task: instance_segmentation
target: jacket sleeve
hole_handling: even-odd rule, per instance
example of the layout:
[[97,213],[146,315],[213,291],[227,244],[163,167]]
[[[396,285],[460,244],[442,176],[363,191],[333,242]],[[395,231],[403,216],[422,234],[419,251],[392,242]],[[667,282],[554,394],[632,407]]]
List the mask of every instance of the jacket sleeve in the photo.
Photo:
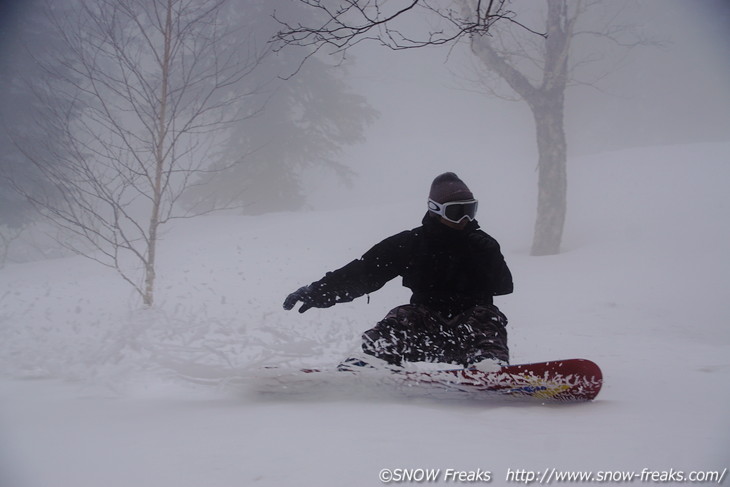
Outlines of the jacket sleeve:
[[406,263],[405,258],[408,252],[409,239],[410,231],[405,231],[388,238],[377,244],[369,250],[359,259],[354,260],[343,267],[327,273],[323,278],[310,285],[310,298],[316,307],[327,308],[337,303],[348,302],[382,288],[387,282],[401,274]]
[[481,273],[488,276],[487,283],[488,288],[487,291],[492,296],[504,295],[512,293],[514,288],[512,275],[501,252],[500,246],[496,240],[481,230],[477,230],[469,235],[469,239],[471,247],[477,254]]
[[496,261],[494,285],[492,291],[493,296],[511,294],[514,290],[514,286],[511,272],[506,263],[501,253],[494,257]]

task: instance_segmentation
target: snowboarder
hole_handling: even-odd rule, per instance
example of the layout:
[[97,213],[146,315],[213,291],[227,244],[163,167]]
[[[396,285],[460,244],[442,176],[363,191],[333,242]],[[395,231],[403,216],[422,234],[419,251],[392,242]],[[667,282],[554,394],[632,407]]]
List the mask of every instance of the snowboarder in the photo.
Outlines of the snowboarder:
[[480,229],[475,217],[478,203],[465,183],[455,173],[447,172],[436,177],[431,186],[428,201],[428,210],[422,221],[422,226],[396,234],[375,245],[361,257],[288,295],[283,306],[288,311],[301,301],[300,314],[313,307],[326,308],[376,291],[396,276],[401,276],[403,285],[412,291],[410,303],[391,310],[382,320],[362,335],[362,355],[352,357],[341,363],[340,368],[386,365],[401,366],[406,362],[430,362],[456,364],[488,371],[509,363],[506,326],[507,318],[493,303],[493,296],[509,294],[513,291],[512,276],[496,240]]

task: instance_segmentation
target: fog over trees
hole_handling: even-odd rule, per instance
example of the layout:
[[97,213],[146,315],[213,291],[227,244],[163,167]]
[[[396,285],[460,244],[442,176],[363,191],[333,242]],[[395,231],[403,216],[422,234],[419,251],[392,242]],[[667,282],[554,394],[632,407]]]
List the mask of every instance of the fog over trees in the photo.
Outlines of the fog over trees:
[[299,72],[296,80],[286,81],[301,62],[292,56],[274,56],[267,41],[272,34],[271,2],[230,2],[223,0],[116,1],[41,3],[21,28],[17,49],[26,55],[18,64],[31,67],[30,76],[9,70],[5,85],[19,92],[29,121],[21,124],[9,109],[2,111],[9,153],[3,161],[3,198],[17,207],[5,217],[4,250],[28,220],[27,202],[60,230],[58,243],[114,269],[137,291],[146,306],[153,305],[158,241],[162,227],[173,220],[236,207],[247,214],[297,208],[303,204],[297,173],[303,167],[328,166],[344,181],[351,172],[334,157],[342,144],[358,141],[366,124],[375,116],[361,96],[348,93],[346,84],[338,79],[340,71],[319,63]]
[[[225,209],[250,214],[422,198],[431,179],[439,171],[455,169],[490,200],[494,212],[530,229],[525,244],[535,256],[560,252],[564,223],[570,220],[571,155],[635,146],[727,140],[730,129],[729,7],[719,0],[630,0],[619,2],[568,0],[477,2],[428,3],[409,1],[391,2],[374,17],[348,2],[347,19],[375,21],[369,29],[349,30],[350,39],[306,37],[331,21],[341,1],[170,1],[3,1],[0,19],[0,144],[0,246],[2,262],[36,257],[47,254],[45,245],[30,253],[27,239],[51,232],[70,248],[114,267],[151,303],[154,274],[154,246],[160,227],[173,220]],[[39,211],[57,224],[54,228],[38,219]]]
[[552,255],[560,252],[567,211],[568,174],[565,123],[566,92],[570,86],[585,85],[599,89],[598,82],[619,66],[618,60],[628,55],[627,51],[641,47],[660,47],[663,41],[650,37],[640,15],[635,15],[638,2],[608,2],[597,0],[546,0],[542,2],[477,2],[466,0],[441,4],[421,1],[386,2],[374,1],[337,2],[300,0],[322,16],[309,24],[291,20],[282,20],[282,29],[276,36],[282,46],[295,46],[315,52],[327,47],[340,55],[364,42],[373,42],[395,51],[429,48],[446,45],[453,49],[465,43],[486,72],[483,89],[491,94],[501,96],[498,87],[500,80],[510,88],[511,96],[527,103],[532,114],[536,135],[538,180],[537,212],[531,250],[531,255]]

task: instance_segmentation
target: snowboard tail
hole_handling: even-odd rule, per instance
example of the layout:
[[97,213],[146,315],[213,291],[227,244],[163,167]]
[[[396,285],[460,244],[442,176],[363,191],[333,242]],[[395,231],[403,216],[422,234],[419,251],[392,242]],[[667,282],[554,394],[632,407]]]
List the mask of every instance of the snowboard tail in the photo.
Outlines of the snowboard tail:
[[503,395],[538,399],[545,402],[552,401],[565,402],[586,401],[593,400],[601,390],[603,379],[601,370],[594,362],[584,359],[569,359],[555,361],[505,366],[494,372],[487,372],[463,368],[424,372],[405,372],[405,378],[413,382],[458,389],[459,391],[490,392]]

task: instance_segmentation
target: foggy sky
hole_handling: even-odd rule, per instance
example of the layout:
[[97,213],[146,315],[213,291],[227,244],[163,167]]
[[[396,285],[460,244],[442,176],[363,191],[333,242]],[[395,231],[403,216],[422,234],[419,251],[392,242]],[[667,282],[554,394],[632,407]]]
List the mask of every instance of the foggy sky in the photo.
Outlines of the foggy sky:
[[[445,49],[430,49],[393,52],[372,43],[364,43],[352,50],[350,71],[353,87],[367,96],[372,106],[380,112],[380,119],[366,132],[367,142],[346,149],[341,157],[360,175],[354,192],[341,188],[331,174],[313,173],[308,175],[314,207],[343,194],[366,198],[373,193],[381,198],[393,197],[405,183],[403,178],[414,177],[425,184],[438,171],[483,164],[484,160],[513,161],[525,171],[534,171],[536,152],[531,114],[524,103],[499,100],[481,94],[464,91],[463,84],[454,73],[459,71],[460,55]],[[601,83],[600,91],[592,88],[574,88],[567,93],[566,121],[569,156],[640,146],[730,140],[730,2],[723,0],[637,0],[631,11],[634,20],[645,28],[649,36],[665,41],[665,48],[639,48],[628,56],[622,66]],[[0,53],[12,48],[12,25],[30,2],[2,0],[0,4]]]

